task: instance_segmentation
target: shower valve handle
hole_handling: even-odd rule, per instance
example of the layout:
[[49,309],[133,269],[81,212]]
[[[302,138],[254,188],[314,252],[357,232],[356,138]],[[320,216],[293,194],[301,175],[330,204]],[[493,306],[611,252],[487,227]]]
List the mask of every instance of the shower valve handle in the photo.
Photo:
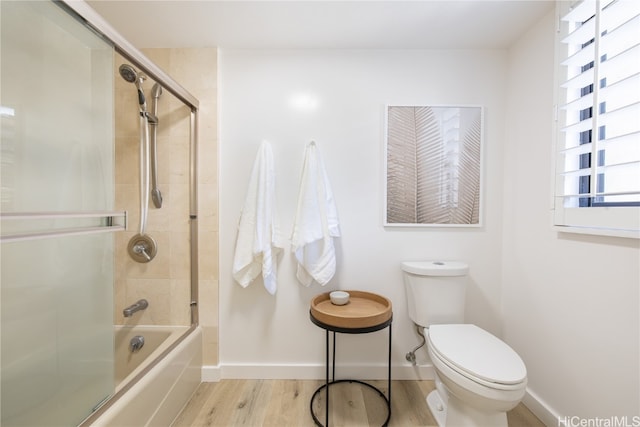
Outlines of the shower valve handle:
[[143,243],[139,243],[132,248],[134,252],[143,256],[149,261],[151,261],[151,256],[147,253],[147,249],[145,245]]
[[128,246],[128,252],[132,259],[137,262],[144,263],[151,262],[157,254],[157,245],[154,239],[148,235],[137,234],[130,239]]

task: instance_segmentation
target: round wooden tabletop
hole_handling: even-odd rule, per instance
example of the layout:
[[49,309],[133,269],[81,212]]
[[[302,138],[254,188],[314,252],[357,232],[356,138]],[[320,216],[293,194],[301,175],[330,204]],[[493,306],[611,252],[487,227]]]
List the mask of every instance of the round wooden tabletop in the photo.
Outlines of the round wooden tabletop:
[[312,318],[327,326],[343,329],[364,329],[382,325],[391,320],[392,316],[392,305],[390,300],[377,294],[363,291],[347,290],[350,296],[348,304],[342,305],[336,305],[331,302],[329,292],[318,295],[312,299],[310,311]]

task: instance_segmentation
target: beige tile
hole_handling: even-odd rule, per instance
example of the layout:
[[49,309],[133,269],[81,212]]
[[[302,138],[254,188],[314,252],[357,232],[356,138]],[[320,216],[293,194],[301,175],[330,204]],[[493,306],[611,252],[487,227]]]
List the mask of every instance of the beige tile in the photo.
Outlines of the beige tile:
[[200,232],[213,232],[218,231],[218,188],[214,185],[200,185],[198,188],[198,195],[199,207],[198,211],[199,229]]
[[131,137],[117,137],[115,141],[115,184],[137,184],[139,180],[139,138]]
[[115,137],[139,137],[140,132],[139,127],[139,113],[136,88],[133,84],[129,84],[129,86],[117,91],[115,95],[115,106],[116,110],[115,115]]
[[172,219],[168,231],[176,231],[181,232],[190,230],[189,224],[190,218],[190,190],[188,184],[170,184],[171,199],[171,203],[170,207]]
[[163,204],[161,209],[150,208],[153,214],[163,217],[165,219],[159,219],[158,229],[162,231],[174,231],[187,232],[189,229],[189,198],[190,196],[188,184],[166,184],[162,187],[163,191]]
[[208,118],[213,119],[213,122],[208,122],[204,124],[208,126],[212,126],[216,124],[217,110],[217,97],[218,89],[215,87],[211,87],[207,88],[199,88],[198,91],[199,103],[200,109],[203,115]]
[[168,70],[170,65],[170,53],[169,49],[163,48],[144,48],[140,50],[144,53],[145,57],[146,56],[157,65],[164,70]]
[[198,182],[201,184],[206,184],[217,185],[218,177],[218,156],[215,145],[213,143],[201,142],[198,151]]
[[189,279],[171,279],[171,298],[172,302],[170,306],[170,318],[171,324],[187,326],[191,324],[191,308],[190,304],[191,300],[191,284]]
[[201,325],[209,327],[213,326],[217,327],[219,323],[218,312],[218,280],[199,280],[199,305],[200,321]]
[[163,199],[162,208],[156,208],[150,199],[148,215],[148,225],[147,229],[150,231],[171,232],[175,231],[182,232],[187,232],[189,229],[189,188],[187,184],[177,185],[165,184],[161,189]]
[[[205,212],[204,214],[201,213],[198,218],[198,223],[199,231],[205,233],[209,232],[218,233],[218,218],[215,212],[210,214]],[[202,212],[202,209],[199,210]]]
[[172,73],[178,81],[184,82],[184,87],[195,93],[201,88],[215,88],[217,85],[217,51],[213,48],[192,48],[182,49],[170,49],[171,60],[171,64],[170,68]]
[[208,89],[201,92],[202,97],[199,100],[200,126],[199,128],[200,134],[207,138],[211,137],[216,138],[218,133],[216,132],[217,126],[217,91],[214,89]]
[[141,299],[146,299],[149,305],[147,309],[138,312],[128,318],[124,318],[122,312],[119,313],[124,323],[128,325],[136,324],[153,325],[167,325],[171,324],[171,306],[172,302],[170,290],[171,288],[171,283],[169,279],[128,279],[126,282],[126,297],[125,306],[131,305]]
[[167,136],[180,137],[179,143],[186,145],[188,145],[190,141],[190,131],[191,109],[180,100],[171,94],[168,94],[162,110],[159,112],[163,114],[161,121],[162,125],[161,127],[162,135]]
[[[169,182],[172,184],[189,184],[190,178],[190,149],[189,145],[172,143],[169,149],[169,155],[171,159],[171,162],[169,170]],[[174,142],[176,138],[174,136],[171,141]]]
[[183,144],[188,145],[190,140],[191,109],[186,106],[179,99],[174,98],[168,101],[167,117],[164,121],[168,124],[163,129],[167,136],[180,137]]
[[[129,211],[129,230],[117,235],[115,252],[116,278],[114,293],[116,319],[123,323],[122,308],[142,297],[149,299],[151,308],[133,319],[125,319],[129,323],[164,324],[173,323],[190,324],[189,206],[190,110],[168,91],[164,91],[159,101],[158,152],[158,178],[164,201],[162,209],[149,208],[148,232],[158,242],[158,255],[151,263],[141,264],[131,260],[127,252],[128,240],[137,233],[139,224],[139,190],[138,186],[139,162],[139,123],[135,86],[118,77],[115,82],[116,130],[116,208]],[[205,363],[218,364],[218,256],[217,111],[217,48],[195,48],[191,49],[144,49],[145,54],[200,99],[199,148],[199,244],[200,248],[199,265],[201,304],[200,310],[207,327],[205,334]],[[117,54],[114,73],[124,60]],[[144,87],[150,92],[153,81],[147,80]]]
[[203,365],[218,365],[218,327],[207,327],[202,327],[203,337]]
[[205,233],[207,232],[211,232],[218,233],[218,218],[217,214],[215,210],[210,211],[206,211],[201,208],[199,211],[198,222],[199,232]]
[[164,136],[166,137],[157,137],[157,161],[158,169],[157,167],[158,182],[161,189],[163,185],[169,184],[170,170],[173,161],[172,154],[172,138]]
[[200,156],[200,151],[204,148],[208,150],[211,150],[208,155],[217,157],[218,153],[218,137],[216,128],[207,128],[203,126],[200,126],[198,135],[199,137],[199,154]]
[[173,279],[190,279],[190,236],[188,232],[171,232],[170,259],[170,277]]
[[218,277],[218,233],[214,232],[202,232],[198,234],[199,238],[198,244],[199,248],[199,276],[201,280],[216,280]]
[[150,197],[147,221],[147,229],[149,233],[169,231],[173,225],[172,222],[174,219],[173,212],[172,189],[170,185],[165,185],[160,187],[162,198],[162,204],[161,208],[156,208]]

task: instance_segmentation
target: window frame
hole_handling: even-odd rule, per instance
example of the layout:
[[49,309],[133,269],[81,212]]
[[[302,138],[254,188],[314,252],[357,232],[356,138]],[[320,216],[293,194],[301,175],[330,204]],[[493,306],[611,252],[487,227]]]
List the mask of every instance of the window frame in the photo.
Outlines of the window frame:
[[[598,202],[596,197],[594,202],[589,202],[588,206],[570,207],[564,206],[564,181],[561,176],[565,173],[563,161],[564,157],[562,153],[565,149],[565,136],[562,130],[564,125],[563,114],[558,107],[566,102],[561,97],[563,93],[561,86],[564,82],[563,72],[564,50],[562,40],[565,36],[566,28],[561,20],[573,6],[582,2],[578,0],[573,2],[563,1],[556,2],[556,26],[554,69],[554,132],[552,156],[552,196],[551,205],[553,230],[564,232],[640,239],[640,206],[633,202],[631,206],[625,203],[609,202]],[[593,150],[588,151],[590,168],[596,168],[595,163],[600,163],[600,153],[597,147]],[[590,107],[596,115],[601,113],[595,109],[600,108],[598,99],[595,97]],[[593,86],[599,86],[599,76],[594,76]],[[594,53],[594,60],[599,56],[597,47]],[[600,1],[598,0],[596,6],[597,13],[599,13]],[[598,135],[594,135],[597,141]]]

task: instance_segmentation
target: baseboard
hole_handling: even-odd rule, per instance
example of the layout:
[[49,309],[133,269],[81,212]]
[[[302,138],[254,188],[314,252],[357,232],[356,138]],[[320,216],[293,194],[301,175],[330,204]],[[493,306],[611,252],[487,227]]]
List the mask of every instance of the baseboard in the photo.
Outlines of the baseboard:
[[[210,365],[202,366],[202,382],[217,382],[223,379],[298,379],[302,380],[313,379],[324,379],[326,374],[325,366],[314,364],[277,364],[263,365],[241,364],[223,364],[214,366]],[[386,366],[378,365],[337,365],[336,370],[336,378],[364,379],[368,380],[387,379],[388,372]],[[392,380],[433,380],[435,375],[431,364],[414,366],[408,365],[392,365]]]
[[[202,367],[202,382],[217,382],[223,379],[297,379],[301,380],[314,379],[325,379],[325,365],[303,364],[290,365],[280,364],[263,365],[241,364],[223,364],[221,365],[206,365]],[[561,417],[531,389],[527,388],[523,402],[546,426],[563,426]],[[374,380],[387,378],[387,366],[373,365],[342,365],[337,367],[336,377],[341,378],[347,377],[341,374],[346,374],[349,378]],[[432,364],[414,366],[410,365],[392,365],[392,380],[434,380],[434,370]]]
[[551,426],[566,427],[558,413],[554,410],[534,392],[529,388],[527,388],[525,395],[523,399],[523,404],[547,426]]

